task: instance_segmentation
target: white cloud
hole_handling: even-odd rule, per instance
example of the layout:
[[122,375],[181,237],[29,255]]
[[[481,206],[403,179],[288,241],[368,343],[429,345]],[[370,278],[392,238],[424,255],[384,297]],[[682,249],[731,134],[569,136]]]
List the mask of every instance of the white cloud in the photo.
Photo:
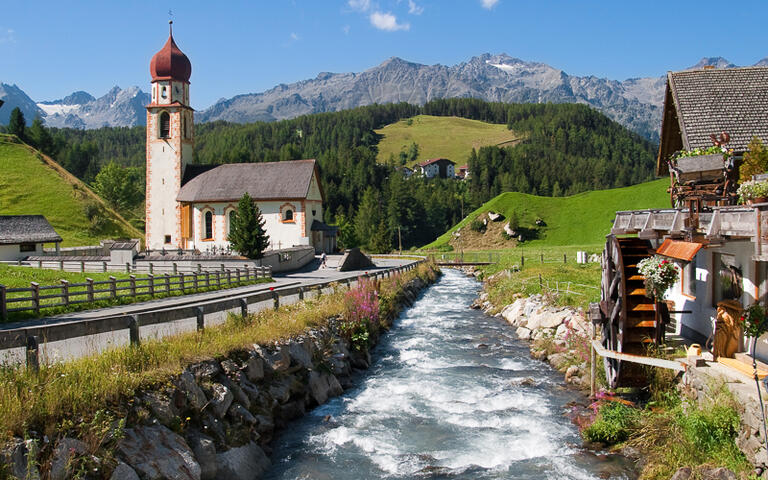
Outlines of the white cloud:
[[481,4],[483,8],[490,10],[491,9],[497,4],[499,0],[481,0]]
[[344,25],[342,28],[343,33],[346,35],[348,35],[350,31],[351,28],[350,25]]
[[406,23],[398,23],[396,16],[390,13],[384,13],[377,11],[370,14],[370,21],[373,26],[378,29],[387,31],[408,30],[410,29],[410,24]]
[[353,9],[361,12],[365,12],[371,9],[371,0],[348,0],[348,5]]
[[15,31],[12,29],[4,28],[0,27],[0,44],[13,44],[16,42],[15,35]]
[[408,0],[409,8],[409,13],[415,15],[420,15],[424,12],[424,8],[417,5],[414,1],[415,0]]

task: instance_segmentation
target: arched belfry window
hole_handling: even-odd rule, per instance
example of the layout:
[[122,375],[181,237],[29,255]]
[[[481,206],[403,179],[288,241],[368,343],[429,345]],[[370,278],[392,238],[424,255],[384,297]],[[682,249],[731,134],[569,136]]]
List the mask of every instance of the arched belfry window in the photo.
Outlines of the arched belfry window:
[[284,216],[283,220],[286,221],[293,221],[294,219],[293,210],[291,209],[286,209],[284,212]]
[[170,116],[168,112],[161,112],[159,120],[159,138],[170,138]]
[[213,214],[211,211],[207,211],[204,216],[204,239],[213,239]]

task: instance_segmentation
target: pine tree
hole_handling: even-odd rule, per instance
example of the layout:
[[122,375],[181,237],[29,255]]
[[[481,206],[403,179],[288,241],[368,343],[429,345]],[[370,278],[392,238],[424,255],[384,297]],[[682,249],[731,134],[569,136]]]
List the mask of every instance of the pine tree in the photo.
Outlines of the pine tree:
[[7,133],[15,135],[20,139],[25,140],[25,134],[26,122],[23,114],[20,109],[21,108],[15,107],[12,111],[10,115],[9,123],[7,129]]
[[257,205],[247,192],[246,192],[239,201],[237,210],[232,219],[229,234],[229,240],[233,248],[242,255],[250,259],[259,259],[263,257],[263,253],[269,245],[269,238],[264,227],[265,221]]
[[53,139],[48,130],[44,126],[42,121],[38,115],[31,126],[25,133],[27,133],[31,144],[44,153],[49,155],[53,155],[54,143]]

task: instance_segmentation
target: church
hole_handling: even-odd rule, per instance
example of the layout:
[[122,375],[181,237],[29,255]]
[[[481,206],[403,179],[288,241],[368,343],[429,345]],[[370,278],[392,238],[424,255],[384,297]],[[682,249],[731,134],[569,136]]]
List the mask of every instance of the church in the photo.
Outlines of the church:
[[146,215],[145,242],[147,250],[178,249],[206,252],[227,250],[230,224],[240,198],[247,192],[256,202],[262,213],[272,249],[311,245],[318,252],[330,253],[336,249],[336,230],[322,222],[324,196],[316,160],[212,165],[196,165],[192,163],[194,152],[194,111],[190,105],[191,62],[175,43],[171,27],[168,39],[162,49],[153,56],[150,63],[151,85],[151,102],[147,107],[146,148]]

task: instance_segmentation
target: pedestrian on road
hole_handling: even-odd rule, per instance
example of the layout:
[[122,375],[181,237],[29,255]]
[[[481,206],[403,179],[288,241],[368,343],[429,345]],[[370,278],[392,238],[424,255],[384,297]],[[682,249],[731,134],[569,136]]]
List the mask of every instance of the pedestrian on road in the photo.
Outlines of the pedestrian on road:
[[322,252],[321,257],[321,268],[326,268],[326,263],[327,257],[325,252]]

